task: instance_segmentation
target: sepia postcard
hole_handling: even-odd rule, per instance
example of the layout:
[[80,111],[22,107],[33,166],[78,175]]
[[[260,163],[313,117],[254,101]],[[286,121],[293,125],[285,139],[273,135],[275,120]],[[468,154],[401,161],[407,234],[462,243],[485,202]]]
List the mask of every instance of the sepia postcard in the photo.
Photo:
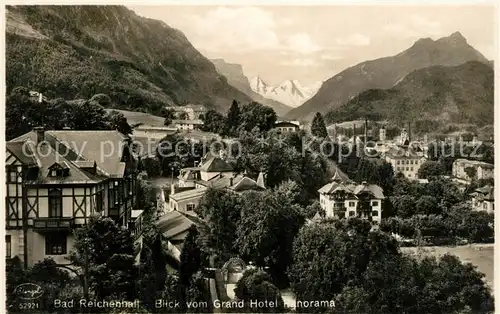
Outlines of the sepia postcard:
[[3,313],[408,313],[494,313],[495,174],[494,167],[495,66],[498,61],[498,5],[494,2],[403,3],[389,2],[297,2],[176,3],[88,5],[4,5],[3,101],[5,130],[3,207],[5,244]]

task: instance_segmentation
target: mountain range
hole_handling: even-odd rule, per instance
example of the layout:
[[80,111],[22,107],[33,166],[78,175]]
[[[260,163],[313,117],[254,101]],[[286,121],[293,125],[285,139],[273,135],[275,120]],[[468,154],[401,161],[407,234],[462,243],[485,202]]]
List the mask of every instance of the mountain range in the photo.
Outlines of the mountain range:
[[250,86],[252,90],[266,98],[278,101],[295,108],[301,105],[318,91],[322,83],[323,82],[317,82],[309,86],[304,86],[297,80],[287,80],[276,86],[269,85],[265,81],[258,76],[251,79]]
[[23,86],[43,93],[51,97],[74,98],[89,98],[98,93],[108,94],[118,108],[155,113],[159,113],[162,107],[168,104],[202,103],[223,112],[227,110],[234,99],[248,103],[251,98],[228,83],[226,77],[218,73],[213,63],[196,50],[182,32],[169,26],[163,22],[138,16],[132,11],[123,6],[38,6],[7,6],[6,41],[6,72],[7,92],[18,86]]
[[467,43],[467,41],[458,31],[449,36],[434,40],[429,38],[419,39],[408,49],[396,55],[363,62],[348,68],[342,71],[324,82],[318,92],[301,106],[290,111],[285,117],[289,119],[311,120],[316,112],[325,113],[336,110],[360,93],[372,89],[388,89],[403,80],[405,76],[415,70],[433,66],[456,66],[469,61],[477,61],[487,64],[492,64],[484,56]]
[[416,70],[406,75],[403,79],[390,89],[369,89],[359,94],[340,107],[327,114],[327,120],[342,121],[369,118],[375,120],[387,120],[398,124],[412,121],[421,133],[437,132],[439,127],[448,126],[452,124],[459,125],[472,124],[478,127],[493,124],[494,112],[494,72],[491,65],[476,61],[470,61],[457,66],[434,66]]
[[278,101],[271,99],[267,98],[259,93],[253,90],[251,87],[248,79],[245,75],[243,71],[243,67],[239,64],[229,63],[222,59],[210,59],[215,66],[218,72],[226,77],[228,81],[228,83],[244,93],[255,101],[267,106],[273,108],[279,117],[283,117],[286,113],[290,111],[292,108]]

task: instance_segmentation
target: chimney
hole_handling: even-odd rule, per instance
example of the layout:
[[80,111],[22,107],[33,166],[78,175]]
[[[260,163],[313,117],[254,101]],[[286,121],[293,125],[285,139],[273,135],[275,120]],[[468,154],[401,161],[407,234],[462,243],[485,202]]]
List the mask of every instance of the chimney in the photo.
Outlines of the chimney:
[[32,130],[36,133],[36,143],[37,145],[41,143],[45,140],[45,132],[44,127],[36,127]]
[[366,186],[367,185],[367,181],[363,181],[362,184],[362,185]]
[[42,103],[43,101],[43,97],[42,93],[39,93],[39,101],[37,102]]
[[233,186],[234,180],[235,179],[231,176],[229,179],[229,185],[230,187]]

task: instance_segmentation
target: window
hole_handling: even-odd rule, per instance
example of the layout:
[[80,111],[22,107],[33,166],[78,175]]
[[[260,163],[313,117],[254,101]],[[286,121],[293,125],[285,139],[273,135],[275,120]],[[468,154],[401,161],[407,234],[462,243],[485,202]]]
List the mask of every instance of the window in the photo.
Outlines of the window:
[[51,172],[50,173],[49,176],[52,177],[61,177],[66,176],[66,174],[64,170],[62,169],[53,169],[49,171]]
[[112,188],[108,190],[109,194],[108,196],[109,202],[109,208],[114,208],[115,206],[115,193],[116,193],[115,189]]
[[62,194],[61,190],[55,189],[53,189],[49,191],[49,200],[48,198],[49,204],[49,217],[62,217]]
[[349,216],[352,217],[355,215],[355,211],[349,211]]
[[373,201],[372,204],[372,206],[378,206],[378,201]]
[[355,202],[349,202],[349,207],[354,207],[355,206]]
[[101,189],[96,195],[96,211],[101,212],[103,207],[103,192]]
[[409,171],[409,167],[406,167],[406,171]]
[[8,178],[9,182],[13,183],[17,182],[17,172],[14,170],[10,170],[9,172],[9,176]]
[[406,162],[407,166],[409,164],[409,160],[407,160]]
[[378,216],[378,212],[379,211],[376,210],[372,211],[372,216]]
[[189,211],[193,211],[195,208],[195,204],[190,203],[186,205],[186,210]]
[[6,258],[10,258],[12,257],[11,254],[12,256],[11,247],[11,237],[10,235],[6,235],[5,237],[6,249]]
[[67,250],[66,245],[67,247],[67,239],[66,235],[56,234],[50,234],[45,237],[46,250],[45,254],[48,255],[59,255],[66,254]]
[[414,171],[414,167],[409,168],[412,170],[410,171]]
[[400,163],[399,159],[397,162],[397,165],[401,164]]
[[412,161],[411,159],[410,164],[413,165],[413,160]]

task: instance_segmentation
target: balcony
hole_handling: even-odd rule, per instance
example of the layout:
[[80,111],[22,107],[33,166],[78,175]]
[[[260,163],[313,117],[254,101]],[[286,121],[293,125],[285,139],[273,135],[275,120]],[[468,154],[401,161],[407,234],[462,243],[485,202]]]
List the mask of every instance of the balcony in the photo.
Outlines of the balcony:
[[74,217],[45,217],[43,218],[34,219],[33,229],[40,231],[63,230],[70,230],[74,225]]

